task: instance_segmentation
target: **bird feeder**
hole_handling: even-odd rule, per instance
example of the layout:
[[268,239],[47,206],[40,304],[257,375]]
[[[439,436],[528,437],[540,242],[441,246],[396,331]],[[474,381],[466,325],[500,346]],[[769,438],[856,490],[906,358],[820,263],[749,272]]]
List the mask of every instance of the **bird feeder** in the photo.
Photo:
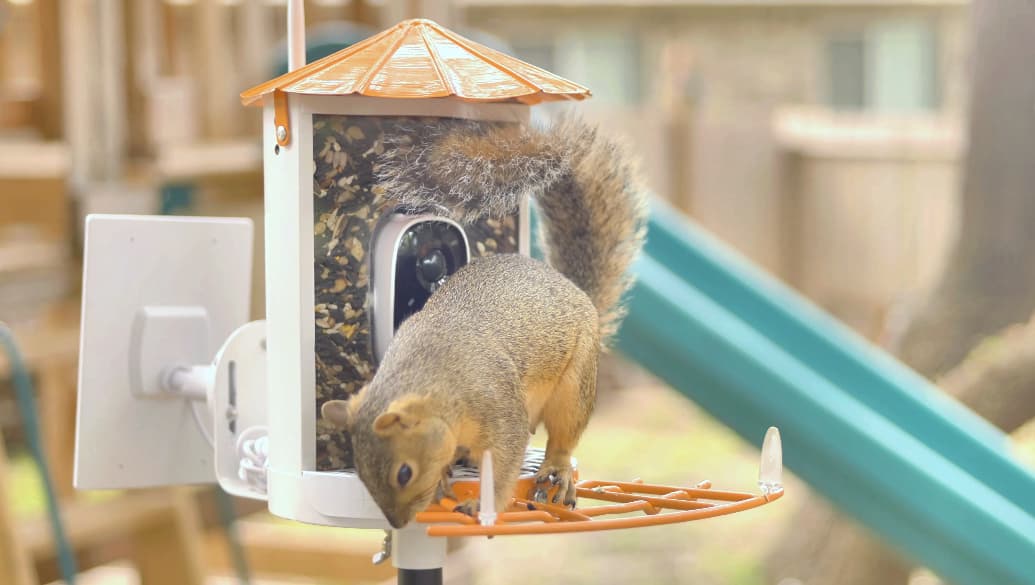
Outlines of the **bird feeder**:
[[[289,2],[290,72],[241,94],[243,104],[262,106],[265,195],[266,320],[246,323],[252,226],[246,220],[96,216],[88,217],[84,258],[83,329],[77,434],[76,486],[91,490],[214,481],[234,495],[268,500],[269,511],[288,519],[331,526],[387,529],[388,523],[354,471],[350,438],[320,420],[321,406],[330,399],[347,399],[371,379],[399,323],[419,308],[447,277],[472,258],[498,253],[529,253],[528,201],[505,218],[458,221],[470,214],[402,206],[403,197],[378,182],[378,168],[388,151],[418,158],[434,127],[527,124],[533,104],[588,98],[588,89],[467,39],[426,20],[411,20],[310,64],[302,64],[301,1]],[[439,583],[446,550],[444,536],[484,536],[594,531],[683,522],[735,513],[766,504],[783,495],[780,435],[772,428],[764,442],[758,494],[713,489],[708,482],[679,486],[583,479],[576,485],[581,507],[575,510],[527,500],[544,454],[530,448],[514,498],[500,511],[485,497],[478,519],[453,511],[456,502],[438,501],[393,536],[392,556],[403,583],[417,572]],[[492,493],[492,473],[456,469],[451,487],[460,496]],[[481,470],[492,469],[491,451],[486,451]]]
[[[379,157],[387,148],[412,149],[418,157],[427,118],[477,124],[527,124],[530,106],[547,101],[580,100],[589,96],[588,89],[463,37],[428,20],[411,20],[242,93],[243,104],[262,106],[266,214],[267,312],[270,407],[269,501],[272,512],[293,519],[330,525],[383,526],[384,519],[353,474],[342,472],[353,467],[349,441],[344,432],[322,426],[318,413],[324,401],[348,398],[370,380],[398,322],[420,307],[440,280],[471,258],[495,253],[529,253],[528,205],[502,220],[484,219],[462,224],[398,206],[397,195],[380,188],[375,178]],[[441,251],[437,256],[421,256],[425,240]]]

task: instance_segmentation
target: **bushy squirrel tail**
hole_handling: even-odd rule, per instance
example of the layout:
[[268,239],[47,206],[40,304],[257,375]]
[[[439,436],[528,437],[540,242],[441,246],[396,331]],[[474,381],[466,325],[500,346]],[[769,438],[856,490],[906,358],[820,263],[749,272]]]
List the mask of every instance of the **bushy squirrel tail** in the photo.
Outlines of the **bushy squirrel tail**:
[[633,282],[627,271],[643,244],[647,211],[645,191],[630,160],[617,143],[600,135],[596,127],[574,117],[563,117],[547,129],[452,120],[429,124],[424,120],[386,140],[386,150],[377,169],[379,183],[386,195],[412,207],[440,206],[451,209],[459,220],[470,221],[486,216],[499,217],[515,212],[525,194],[533,197],[542,218],[541,241],[549,264],[587,293],[600,314],[600,337],[605,346],[625,315],[620,299]]

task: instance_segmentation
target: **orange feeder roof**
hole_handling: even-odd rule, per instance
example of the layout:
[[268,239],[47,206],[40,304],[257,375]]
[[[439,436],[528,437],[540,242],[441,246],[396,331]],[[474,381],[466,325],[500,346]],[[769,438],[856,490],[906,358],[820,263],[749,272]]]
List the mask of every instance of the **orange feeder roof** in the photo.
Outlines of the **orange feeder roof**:
[[548,101],[581,100],[591,96],[588,89],[515,58],[465,38],[429,20],[416,19],[404,21],[385,31],[331,55],[243,92],[240,97],[244,105],[260,103],[263,97],[274,91],[307,95],[358,95],[387,98],[429,98],[452,97],[473,102],[516,102],[532,105]]

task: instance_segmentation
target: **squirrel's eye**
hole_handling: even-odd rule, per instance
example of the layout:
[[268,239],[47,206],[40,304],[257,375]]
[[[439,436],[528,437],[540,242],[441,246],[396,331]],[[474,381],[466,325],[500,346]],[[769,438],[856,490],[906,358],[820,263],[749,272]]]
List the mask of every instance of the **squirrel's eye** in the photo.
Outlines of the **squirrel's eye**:
[[404,463],[400,467],[397,476],[397,482],[400,487],[405,487],[407,483],[411,480],[412,476],[412,470],[409,465]]

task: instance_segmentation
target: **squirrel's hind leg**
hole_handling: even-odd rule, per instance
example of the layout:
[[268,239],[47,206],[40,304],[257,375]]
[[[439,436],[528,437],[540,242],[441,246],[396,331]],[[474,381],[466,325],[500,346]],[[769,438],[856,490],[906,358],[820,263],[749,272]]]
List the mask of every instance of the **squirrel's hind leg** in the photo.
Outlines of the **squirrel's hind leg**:
[[545,501],[546,493],[552,485],[557,487],[552,503],[563,502],[565,506],[574,507],[576,503],[576,491],[574,479],[574,470],[571,464],[572,454],[587,424],[595,402],[597,374],[597,346],[583,343],[577,352],[546,403],[543,413],[543,423],[548,433],[547,447],[544,461],[536,477],[537,488],[533,496],[536,500]]

